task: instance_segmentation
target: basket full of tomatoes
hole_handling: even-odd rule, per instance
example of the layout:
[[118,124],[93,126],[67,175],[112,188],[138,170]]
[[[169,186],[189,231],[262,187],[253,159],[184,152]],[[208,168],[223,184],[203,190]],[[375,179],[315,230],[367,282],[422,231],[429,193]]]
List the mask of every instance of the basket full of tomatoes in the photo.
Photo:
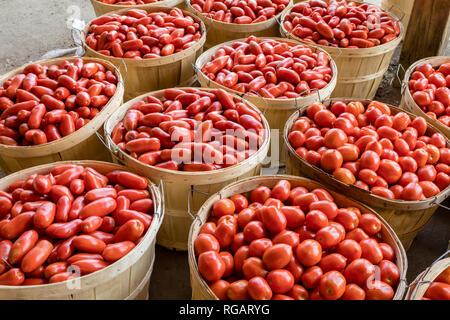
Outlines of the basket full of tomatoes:
[[404,29],[402,24],[392,13],[385,11],[373,4],[362,2],[339,0],[306,0],[297,3],[284,13],[281,18],[280,29],[281,34],[288,38],[295,39],[303,43],[315,45],[325,50],[336,60],[339,76],[337,85],[331,97],[351,97],[356,95],[361,98],[372,99],[387,69],[395,49],[399,44],[404,34]]
[[424,226],[436,209],[439,203],[445,200],[450,192],[449,163],[449,142],[441,132],[426,122],[424,118],[413,115],[395,107],[376,101],[334,98],[308,106],[305,110],[294,113],[286,124],[283,135],[288,151],[287,172],[296,175],[304,175],[322,182],[346,194],[367,204],[378,211],[394,229],[406,248],[410,246],[415,236]]
[[100,16],[109,12],[125,8],[132,9],[143,9],[156,6],[161,7],[178,7],[182,9],[184,5],[184,0],[132,0],[128,1],[118,0],[91,0],[91,3],[94,9],[96,16]]
[[422,59],[411,65],[406,71],[402,86],[403,95],[400,107],[420,116],[424,117],[434,126],[440,130],[450,139],[450,56],[437,56]]
[[113,155],[128,167],[157,183],[163,181],[166,213],[166,217],[158,235],[158,244],[174,249],[187,250],[187,242],[192,213],[198,210],[209,194],[215,193],[225,185],[242,178],[259,174],[262,163],[269,149],[270,133],[269,126],[265,117],[256,106],[238,96],[219,89],[188,87],[178,87],[151,92],[137,97],[124,104],[105,122],[104,127],[108,147]]
[[268,300],[379,300],[402,299],[405,288],[404,278],[406,273],[407,263],[405,251],[397,236],[387,222],[371,209],[352,199],[327,189],[320,183],[304,178],[285,175],[253,177],[231,184],[209,198],[202,207],[192,225],[189,238],[189,261],[193,299]]
[[146,92],[175,86],[185,83],[189,83],[193,80],[194,72],[192,65],[201,53],[206,39],[206,29],[204,23],[197,17],[178,8],[156,7],[150,7],[143,9],[123,9],[110,12],[91,21],[84,30],[83,46],[87,56],[100,58],[109,61],[118,68],[124,77],[125,89],[124,100],[126,101]]

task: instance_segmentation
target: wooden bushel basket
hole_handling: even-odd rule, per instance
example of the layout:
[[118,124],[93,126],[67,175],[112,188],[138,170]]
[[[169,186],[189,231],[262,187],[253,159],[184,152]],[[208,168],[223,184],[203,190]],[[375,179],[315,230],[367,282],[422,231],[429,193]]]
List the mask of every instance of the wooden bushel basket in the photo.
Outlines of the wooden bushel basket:
[[[268,121],[271,130],[278,129],[278,149],[280,162],[284,163],[286,153],[283,146],[282,131],[287,120],[294,111],[301,109],[319,100],[329,98],[335,87],[338,76],[338,71],[335,62],[327,52],[319,48],[306,44],[309,47],[315,52],[325,52],[328,56],[333,75],[329,83],[322,89],[313,91],[308,95],[300,96],[290,99],[274,99],[264,98],[257,95],[245,94],[229,88],[209,79],[201,70],[204,65],[209,62],[218,49],[224,45],[229,45],[237,41],[243,41],[246,39],[239,39],[218,45],[202,53],[195,63],[195,68],[198,80],[202,87],[216,88],[220,88],[232,93],[240,96],[257,106],[264,114]],[[304,44],[294,40],[282,38],[266,37],[260,37],[267,39],[272,39],[294,45]],[[273,161],[275,156],[273,152],[277,150],[271,147],[271,156]],[[272,135],[272,139],[276,139],[276,135]]]
[[[114,72],[118,80],[116,92],[102,109],[91,121],[81,128],[73,133],[60,139],[42,145],[24,146],[9,146],[0,144],[0,167],[8,174],[26,168],[42,164],[68,160],[82,160],[86,159],[111,161],[111,157],[108,151],[97,138],[96,133],[98,131],[102,132],[102,126],[104,122],[123,102],[124,87],[122,78],[117,68],[109,62],[101,59],[81,57],[84,62],[95,62],[103,64],[105,68]],[[39,61],[35,62],[44,65],[49,65],[61,62],[65,60],[72,61],[79,57],[64,57],[60,58]],[[0,76],[0,84],[17,73],[21,73],[26,65]]]
[[[151,91],[178,86],[185,83],[189,84],[193,82],[194,72],[192,66],[197,58],[202,52],[206,37],[206,31],[205,26],[201,20],[194,15],[189,14],[200,26],[202,36],[195,44],[188,48],[177,53],[159,58],[143,59],[118,58],[101,54],[93,50],[86,45],[85,38],[87,36],[90,25],[90,22],[84,30],[84,34],[82,37],[83,46],[87,56],[100,58],[109,61],[119,69],[124,79],[125,88],[124,101],[127,101],[137,96]],[[153,6],[145,9],[148,12],[170,12],[171,8]],[[129,9],[121,9],[107,14],[125,14]],[[184,11],[185,15],[189,13]]]
[[202,20],[206,26],[207,30],[207,39],[205,45],[205,49],[208,49],[219,44],[233,40],[247,37],[251,35],[258,37],[279,37],[280,35],[279,27],[277,19],[280,19],[283,13],[287,12],[292,5],[292,0],[284,10],[274,17],[262,22],[246,24],[228,23],[215,20],[207,17],[193,8],[190,0],[186,0],[186,9]]
[[[338,75],[337,84],[331,96],[332,97],[359,97],[368,99],[372,99],[375,95],[384,75],[388,68],[393,54],[396,48],[401,41],[404,35],[404,30],[403,25],[399,20],[401,31],[397,38],[387,43],[370,48],[337,48],[328,46],[316,45],[320,48],[328,52],[335,60],[338,71]],[[310,43],[304,41],[300,38],[293,35],[285,29],[283,23],[286,16],[290,14],[291,8],[288,11],[284,12],[281,18],[280,29],[281,35],[288,38],[296,40],[304,44],[309,45]],[[393,19],[397,19],[391,12]]]
[[[189,246],[188,255],[190,271],[190,277],[193,300],[218,300],[198,271],[197,262],[194,251],[194,242],[201,228],[208,218],[215,201],[240,193],[246,195],[254,189],[263,185],[271,188],[281,179],[287,179],[291,184],[292,188],[302,186],[308,189],[321,188],[326,188],[325,186],[317,182],[305,178],[286,175],[278,175],[274,176],[267,176],[253,177],[242,180],[229,185],[209,198],[200,209],[195,220],[192,224],[189,235]],[[405,279],[407,268],[407,259],[405,251],[399,239],[388,223],[373,210],[366,206],[356,201],[334,191],[327,189],[333,197],[338,206],[353,206],[359,208],[362,213],[371,213],[377,216],[381,220],[382,224],[381,232],[384,242],[388,243],[393,249],[395,254],[395,263],[399,269],[400,273],[400,279]],[[393,299],[396,300],[401,300],[405,291],[405,281],[400,280]]]
[[157,6],[160,7],[166,7],[170,8],[177,7],[183,10],[185,6],[184,4],[184,0],[163,0],[152,3],[139,5],[125,5],[109,4],[103,3],[97,0],[90,0],[95,12],[96,16],[100,16],[113,11],[120,10],[125,8],[130,9],[142,9],[144,10],[148,8]]
[[[149,178],[156,183],[162,183],[164,187],[165,218],[157,236],[157,243],[169,249],[187,250],[189,229],[194,217],[192,213],[197,211],[210,194],[214,193],[230,183],[243,178],[259,174],[262,162],[266,156],[269,148],[270,132],[268,124],[263,115],[261,114],[266,132],[265,140],[257,152],[245,160],[233,166],[213,171],[197,172],[174,171],[144,164],[121,150],[117,146],[111,139],[110,135],[115,125],[124,118],[125,114],[132,105],[150,95],[159,98],[163,97],[164,89],[142,95],[124,104],[104,123],[104,130],[106,138],[105,143],[113,155],[115,161],[122,163],[132,171]],[[254,109],[259,112],[257,108],[248,102],[244,101]],[[196,88],[204,90],[212,90],[207,88]]]
[[[58,283],[30,286],[0,286],[0,299],[27,300],[41,299],[50,300],[101,300],[144,299],[148,298],[148,287],[155,256],[155,238],[164,216],[164,206],[159,189],[150,181],[148,189],[154,202],[154,211],[152,223],[149,229],[138,245],[124,257],[101,270],[75,279]],[[12,183],[19,180],[25,179],[34,173],[41,174],[48,174],[53,167],[64,164],[74,164],[91,167],[104,175],[113,170],[129,170],[128,168],[112,163],[97,161],[64,161],[32,167],[12,174],[0,180],[0,190],[5,190]]]
[[407,70],[405,74],[401,89],[402,93],[402,99],[399,107],[419,116],[423,117],[430,123],[435,127],[439,129],[449,140],[450,138],[450,127],[448,127],[441,122],[428,116],[415,102],[408,87],[408,83],[412,74],[417,66],[424,63],[430,63],[433,67],[437,67],[446,62],[450,62],[450,56],[437,56],[433,57],[428,57],[417,61],[410,66]]
[[427,290],[432,282],[445,270],[450,266],[450,250],[448,250],[425,270],[417,276],[415,280],[410,284],[407,292],[404,300],[421,300]]
[[406,33],[410,18],[412,10],[414,3],[414,1],[408,0],[382,0],[381,3],[381,7],[385,9],[386,10],[393,10],[394,8],[398,8],[399,10],[397,11],[402,11],[402,14],[405,16],[401,18],[401,20],[404,26],[405,33]]
[[[298,176],[305,176],[321,182],[337,191],[347,195],[366,204],[378,212],[390,225],[395,231],[406,250],[408,250],[417,234],[423,229],[436,210],[439,204],[445,200],[450,194],[450,185],[436,196],[423,200],[415,201],[393,200],[375,195],[370,192],[352,185],[346,184],[338,180],[318,167],[312,165],[298,155],[290,144],[287,138],[293,124],[299,116],[304,114],[301,112],[295,112],[289,119],[286,124],[283,135],[285,145],[288,151],[288,156],[286,166],[286,173]],[[346,103],[357,100],[362,101],[365,106],[371,101],[366,100],[339,98],[334,98],[322,102],[327,107],[336,101],[343,101]],[[428,123],[427,136],[439,131]],[[388,105],[393,115],[404,110]],[[415,118],[415,115],[408,113],[410,117]],[[450,143],[447,138],[447,147]]]

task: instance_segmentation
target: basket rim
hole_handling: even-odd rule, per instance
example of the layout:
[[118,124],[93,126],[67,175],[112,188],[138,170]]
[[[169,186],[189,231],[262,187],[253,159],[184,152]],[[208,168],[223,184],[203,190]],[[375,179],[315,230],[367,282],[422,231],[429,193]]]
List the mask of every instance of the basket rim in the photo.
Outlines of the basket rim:
[[[408,83],[412,74],[414,70],[419,64],[426,63],[430,63],[433,67],[437,66],[436,62],[431,61],[434,60],[447,60],[447,62],[450,62],[450,56],[434,56],[430,57],[427,57],[416,61],[408,67],[405,72],[404,78],[402,82],[402,86],[404,91],[402,98],[409,101],[404,103],[412,102],[416,110],[420,115],[420,116],[424,117],[434,125],[438,126],[439,130],[441,125],[444,130],[449,130],[450,133],[450,127],[445,125],[445,124],[436,119],[431,118],[428,114],[423,111],[413,98],[409,89],[408,88]],[[448,137],[448,133],[444,134]]]

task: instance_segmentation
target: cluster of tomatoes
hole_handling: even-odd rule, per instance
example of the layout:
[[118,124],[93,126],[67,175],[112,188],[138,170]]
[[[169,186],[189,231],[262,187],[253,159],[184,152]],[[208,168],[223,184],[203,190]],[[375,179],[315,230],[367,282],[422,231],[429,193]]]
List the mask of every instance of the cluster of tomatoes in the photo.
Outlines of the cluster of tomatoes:
[[208,0],[191,0],[191,6],[197,11],[214,20],[227,23],[244,24],[263,22],[274,17],[284,10],[289,4],[290,0]]
[[88,34],[85,40],[87,46],[101,54],[121,58],[143,59],[152,58],[157,58],[177,53],[190,47],[196,43],[202,36],[200,29],[200,25],[190,16],[183,13],[183,11],[177,8],[172,8],[169,13],[163,12],[149,12],[139,9],[131,9],[127,11],[125,15],[113,14],[99,17],[93,20],[90,25]]
[[5,145],[16,146],[20,145],[25,146],[42,144],[56,140],[68,135],[81,128],[97,115],[114,94],[116,90],[117,78],[112,71],[106,69],[102,64],[94,62],[86,62],[78,58],[71,62],[66,60],[58,64],[49,65],[31,64],[25,67],[22,73],[17,74],[6,80],[0,88],[0,143]]
[[443,272],[436,277],[430,285],[421,300],[450,300],[450,267],[447,267]]
[[229,46],[223,45],[202,68],[202,72],[210,79],[228,88],[244,93],[261,96],[265,98],[280,99],[294,98],[313,89],[321,89],[329,83],[333,76],[328,55],[324,52],[315,52],[309,47],[271,39],[260,39],[250,35],[244,42],[235,42]]
[[124,5],[139,5],[153,3],[158,2],[158,0],[134,0],[130,1],[112,0],[96,0],[98,1],[105,4]]
[[421,109],[429,116],[434,119],[436,119],[445,125],[450,127],[450,61],[435,68],[429,63],[424,63],[417,66],[411,76],[408,82],[408,87],[414,100]]
[[120,259],[133,249],[142,238],[152,222],[153,202],[147,189],[148,183],[146,179],[130,172],[117,170],[109,172],[106,176],[89,167],[69,164],[53,167],[47,175],[33,174],[26,179],[14,182],[4,191],[0,191],[0,285],[36,285],[59,282],[71,279],[100,270]]
[[305,115],[299,117],[294,123],[288,136],[289,142],[297,154],[311,164],[331,174],[338,180],[370,191],[376,195],[390,199],[415,200],[422,200],[436,195],[450,184],[450,150],[445,137],[439,132],[428,135],[426,121],[421,117],[412,118],[405,112],[392,112],[390,107],[378,101],[372,101],[366,105],[359,101],[344,102],[336,101],[328,108],[321,103],[315,103],[307,107]]
[[383,241],[380,232],[382,226],[381,221],[372,213],[361,213],[357,207],[340,207],[326,190],[319,188],[309,190],[301,186],[291,188],[290,181],[280,179],[272,189],[266,186],[261,186],[250,192],[248,198],[241,194],[216,201],[213,206],[211,215],[203,226],[194,242],[194,248],[198,264],[198,270],[219,299],[309,300],[356,300],[373,299],[388,300],[393,298],[396,285],[400,277],[400,273],[394,261],[395,255],[391,246]]
[[209,171],[232,166],[246,159],[256,152],[263,142],[266,134],[260,113],[243,101],[236,98],[222,89],[203,90],[199,88],[187,88],[183,89],[164,89],[163,100],[153,96],[148,96],[143,100],[136,102],[128,111],[123,120],[116,124],[111,134],[112,139],[122,150],[143,163],[165,169],[185,171]]
[[400,24],[389,14],[376,6],[371,4],[364,3],[330,0],[332,1],[315,0],[311,0],[295,4],[290,12],[286,17],[283,23],[284,28],[289,32],[305,41],[315,44],[327,46],[347,48],[367,48],[377,46],[393,40],[398,37],[401,31]]

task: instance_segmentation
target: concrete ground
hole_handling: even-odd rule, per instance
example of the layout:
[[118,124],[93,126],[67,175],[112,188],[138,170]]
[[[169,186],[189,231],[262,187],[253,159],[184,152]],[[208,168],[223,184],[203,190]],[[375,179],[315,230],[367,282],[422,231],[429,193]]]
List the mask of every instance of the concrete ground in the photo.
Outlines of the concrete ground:
[[[57,49],[67,49],[75,46],[71,38],[70,24],[74,18],[88,22],[95,17],[90,1],[86,0],[42,0],[38,1],[20,0],[0,0],[0,74],[29,62],[39,60],[47,52]],[[158,246],[156,250],[156,261],[151,279],[150,294],[150,299],[190,299],[191,295],[188,261],[186,252],[173,252]],[[440,208],[433,216],[423,231],[419,233],[408,253],[408,268],[407,279],[409,283],[421,272],[446,250],[450,239],[450,213],[448,209]],[[388,82],[393,76],[394,67],[391,67],[377,94],[377,99],[393,104],[399,104],[400,98],[399,88],[393,88]],[[393,64],[398,60],[399,50],[393,59]],[[445,206],[450,207],[449,200]]]

